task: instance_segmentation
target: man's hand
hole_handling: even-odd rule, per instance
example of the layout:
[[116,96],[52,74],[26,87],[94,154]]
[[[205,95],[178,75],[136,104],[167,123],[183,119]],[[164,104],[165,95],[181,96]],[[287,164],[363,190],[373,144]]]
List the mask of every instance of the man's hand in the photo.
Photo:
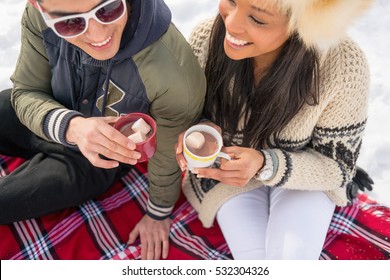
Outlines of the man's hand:
[[159,260],[161,255],[164,260],[168,257],[169,247],[169,235],[171,220],[167,218],[163,220],[157,220],[153,219],[147,215],[145,215],[129,235],[128,245],[134,243],[137,237],[140,236],[141,246],[141,260]]
[[[73,143],[77,145],[82,153],[94,166],[102,168],[114,168],[118,166],[120,162],[127,164],[136,164],[141,155],[135,150],[135,143],[111,126],[119,119],[115,117],[94,117],[90,118],[76,117],[70,121],[66,134],[66,138],[69,143]],[[101,154],[104,158],[100,157]]]

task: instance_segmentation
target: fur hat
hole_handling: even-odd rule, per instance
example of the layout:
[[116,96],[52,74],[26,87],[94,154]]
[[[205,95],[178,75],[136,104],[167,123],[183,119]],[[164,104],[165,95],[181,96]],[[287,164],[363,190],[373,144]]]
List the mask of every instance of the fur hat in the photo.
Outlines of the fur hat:
[[272,0],[267,0],[272,2],[276,1],[277,6],[282,9],[282,11],[287,12],[290,17],[290,31],[296,31],[306,46],[325,50],[337,44],[344,35],[352,21],[369,8],[373,0]]

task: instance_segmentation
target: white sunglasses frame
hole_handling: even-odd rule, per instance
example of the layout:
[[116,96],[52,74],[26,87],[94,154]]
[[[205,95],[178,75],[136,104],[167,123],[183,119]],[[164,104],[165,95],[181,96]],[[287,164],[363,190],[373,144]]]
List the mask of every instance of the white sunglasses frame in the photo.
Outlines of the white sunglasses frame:
[[[89,11],[84,13],[74,14],[67,16],[51,19],[48,14],[44,12],[37,0],[36,4],[44,20],[48,27],[52,29],[56,34],[58,36],[65,39],[74,38],[83,34],[88,30],[89,22],[90,19],[93,19],[99,23],[106,25],[111,24],[117,21],[123,17],[127,11],[127,7],[126,0],[120,0],[124,6],[123,13],[116,19],[110,22],[104,22],[100,20],[96,17],[96,12],[103,7],[112,3],[119,0],[108,0]],[[73,18],[83,18],[86,22],[84,30],[80,33],[75,35],[67,36],[62,35],[58,33],[55,27],[56,23],[67,20]]]

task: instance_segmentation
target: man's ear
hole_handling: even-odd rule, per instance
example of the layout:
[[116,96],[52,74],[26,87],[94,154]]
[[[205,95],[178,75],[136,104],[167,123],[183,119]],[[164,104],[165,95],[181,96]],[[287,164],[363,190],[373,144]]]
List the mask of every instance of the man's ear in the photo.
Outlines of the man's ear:
[[28,0],[28,2],[32,5],[37,9],[38,9],[37,5],[37,1],[35,0]]

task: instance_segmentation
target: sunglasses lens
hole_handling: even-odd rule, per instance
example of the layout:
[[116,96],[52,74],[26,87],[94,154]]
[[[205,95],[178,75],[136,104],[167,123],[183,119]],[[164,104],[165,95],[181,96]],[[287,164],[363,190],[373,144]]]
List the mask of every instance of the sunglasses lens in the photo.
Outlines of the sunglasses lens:
[[84,18],[78,17],[74,17],[76,18],[69,19],[55,23],[54,27],[59,34],[63,36],[75,36],[83,32],[86,26],[86,23]]
[[96,17],[100,20],[105,23],[109,23],[114,21],[116,20],[123,15],[124,10],[124,6],[122,1],[121,0],[117,0],[103,7],[96,12]]
[[[73,18],[68,19],[61,21],[55,22],[54,27],[59,34],[65,37],[71,37],[76,36],[84,32],[86,27],[87,22],[85,17],[80,15]],[[117,1],[112,1],[106,5],[105,5],[95,12],[95,16],[103,23],[110,23],[115,21],[119,19],[124,13],[125,7],[122,0],[115,0]]]

